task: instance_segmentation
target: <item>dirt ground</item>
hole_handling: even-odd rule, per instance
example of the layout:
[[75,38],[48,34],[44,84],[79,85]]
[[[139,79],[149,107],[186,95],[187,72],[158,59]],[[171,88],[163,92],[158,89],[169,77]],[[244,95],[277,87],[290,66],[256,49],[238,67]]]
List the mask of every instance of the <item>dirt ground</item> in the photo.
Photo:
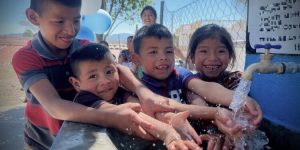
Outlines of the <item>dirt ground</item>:
[[21,47],[27,39],[12,37],[0,37],[0,149],[23,149],[23,129],[24,119],[23,115],[25,103],[23,103],[24,98],[24,94],[19,83],[15,74],[12,68],[11,59],[15,51]]

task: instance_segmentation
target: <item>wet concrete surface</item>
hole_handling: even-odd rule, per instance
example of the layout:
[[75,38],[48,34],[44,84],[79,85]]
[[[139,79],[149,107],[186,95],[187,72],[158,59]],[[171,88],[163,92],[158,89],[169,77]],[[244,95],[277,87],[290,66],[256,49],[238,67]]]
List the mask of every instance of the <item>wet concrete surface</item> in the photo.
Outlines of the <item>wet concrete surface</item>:
[[0,150],[18,150],[23,149],[24,145],[23,132],[24,122],[24,116],[23,114],[24,110],[24,106],[20,106],[22,107],[18,107],[2,112],[0,112]]

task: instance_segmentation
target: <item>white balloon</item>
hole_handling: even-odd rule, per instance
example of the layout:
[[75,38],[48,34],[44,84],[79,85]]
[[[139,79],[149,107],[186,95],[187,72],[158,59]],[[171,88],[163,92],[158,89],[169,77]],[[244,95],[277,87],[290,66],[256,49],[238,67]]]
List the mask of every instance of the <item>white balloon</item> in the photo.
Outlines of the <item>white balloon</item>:
[[96,13],[98,9],[102,8],[101,7],[101,4],[102,0],[82,0],[81,14],[84,15],[91,15]]

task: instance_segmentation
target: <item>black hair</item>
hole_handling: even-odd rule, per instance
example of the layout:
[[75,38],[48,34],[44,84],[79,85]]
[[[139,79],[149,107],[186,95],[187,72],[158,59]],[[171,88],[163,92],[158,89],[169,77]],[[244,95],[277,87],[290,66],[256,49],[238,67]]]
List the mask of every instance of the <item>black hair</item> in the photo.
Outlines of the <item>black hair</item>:
[[232,66],[233,66],[236,60],[236,56],[234,48],[232,39],[230,35],[226,29],[225,28],[215,24],[207,24],[197,29],[193,34],[190,39],[187,57],[186,63],[189,59],[194,60],[196,48],[197,48],[198,44],[202,42],[203,40],[211,38],[214,39],[219,39],[221,43],[222,43],[227,47],[225,48],[229,51],[229,55],[231,59],[232,57]]
[[80,69],[78,67],[80,63],[88,61],[100,61],[104,59],[109,59],[113,62],[114,62],[113,57],[111,53],[107,47],[105,45],[97,43],[90,43],[90,44],[83,46],[75,51],[70,57],[70,63],[73,75],[77,78],[80,73]]
[[30,8],[37,12],[39,14],[41,14],[43,10],[44,10],[46,6],[47,8],[47,3],[54,3],[59,4],[70,7],[81,7],[81,0],[31,0],[30,3]]
[[148,26],[144,26],[137,31],[134,36],[133,42],[134,48],[134,52],[138,54],[139,54],[142,40],[147,37],[155,37],[160,39],[164,38],[168,39],[173,40],[172,35],[168,29],[164,26],[160,24],[155,24]]
[[107,41],[103,40],[99,42],[99,43],[104,45],[108,47],[109,47],[109,45]]
[[141,18],[142,16],[144,12],[144,11],[149,10],[152,12],[155,17],[155,21],[157,19],[157,15],[156,11],[152,6],[148,5],[146,5],[142,10],[140,16]]
[[127,37],[127,43],[129,39],[133,39],[133,36],[132,35]]

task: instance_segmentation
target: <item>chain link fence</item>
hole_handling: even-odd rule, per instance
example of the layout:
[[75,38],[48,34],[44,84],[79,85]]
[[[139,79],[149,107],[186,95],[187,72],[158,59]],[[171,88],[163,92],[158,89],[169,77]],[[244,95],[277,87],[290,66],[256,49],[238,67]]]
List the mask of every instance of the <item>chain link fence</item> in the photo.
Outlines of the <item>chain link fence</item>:
[[195,30],[200,27],[204,25],[213,23],[224,27],[231,34],[235,47],[236,54],[237,58],[235,65],[231,70],[237,70],[244,71],[245,57],[246,30],[247,8],[247,4],[246,0],[196,0],[176,10],[172,11],[168,10],[168,6],[165,5],[164,9],[163,22],[166,27],[173,33],[175,41],[175,45],[182,50],[186,54],[190,38]]

